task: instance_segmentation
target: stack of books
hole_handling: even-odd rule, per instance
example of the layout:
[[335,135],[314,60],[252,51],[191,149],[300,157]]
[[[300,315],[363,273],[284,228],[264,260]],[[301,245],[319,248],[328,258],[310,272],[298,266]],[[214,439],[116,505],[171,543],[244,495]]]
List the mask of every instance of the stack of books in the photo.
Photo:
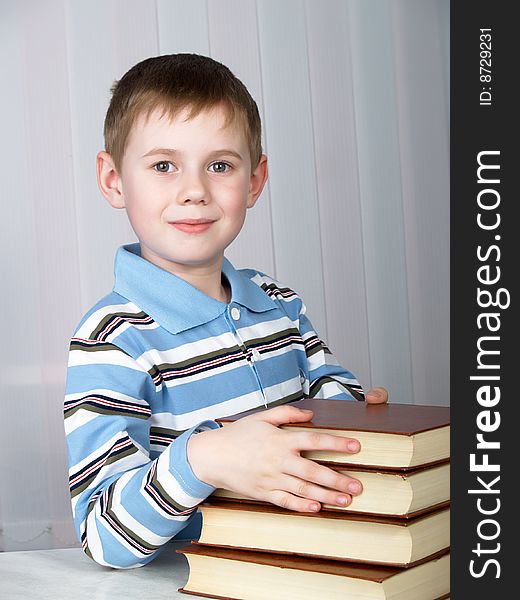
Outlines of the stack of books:
[[[305,600],[349,598],[407,600],[438,600],[449,597],[450,499],[450,416],[449,407],[399,404],[371,405],[365,403],[306,399],[293,404],[314,410],[312,422],[283,425],[294,430],[314,430],[359,439],[361,451],[355,454],[319,451],[302,453],[307,457],[358,479],[363,484],[363,492],[346,508],[324,504],[320,513],[299,513],[247,498],[225,490],[218,490],[200,507],[203,525],[199,541],[177,551],[186,556],[189,566],[189,581],[178,591],[210,597],[243,600],[271,600],[281,598]],[[223,426],[250,412],[220,420]]]

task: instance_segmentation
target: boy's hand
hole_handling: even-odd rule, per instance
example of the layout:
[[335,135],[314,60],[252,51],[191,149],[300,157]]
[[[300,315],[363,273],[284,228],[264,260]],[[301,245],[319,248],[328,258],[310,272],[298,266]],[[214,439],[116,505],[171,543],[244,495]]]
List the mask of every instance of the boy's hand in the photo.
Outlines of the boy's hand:
[[381,387],[374,387],[369,390],[365,395],[365,401],[370,404],[374,404],[385,403],[388,401],[388,392],[385,388]]
[[313,413],[287,404],[242,418],[217,430],[210,430],[191,436],[187,449],[189,462],[196,476],[201,480],[217,488],[224,488],[254,499],[265,501],[297,512],[314,512],[320,509],[320,502],[344,507],[350,503],[353,495],[361,493],[362,487],[359,481],[341,474],[300,455],[301,451],[323,450],[356,453],[360,447],[358,440],[314,432],[295,432],[278,428],[282,424],[304,422],[312,419]]

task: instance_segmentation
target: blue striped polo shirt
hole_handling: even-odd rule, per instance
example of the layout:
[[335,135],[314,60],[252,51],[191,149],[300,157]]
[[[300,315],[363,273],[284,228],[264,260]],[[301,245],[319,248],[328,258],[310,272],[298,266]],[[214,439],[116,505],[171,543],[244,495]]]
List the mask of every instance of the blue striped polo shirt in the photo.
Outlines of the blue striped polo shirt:
[[167,541],[179,533],[193,517],[198,505],[215,489],[196,478],[186,457],[186,444],[191,434],[218,426],[214,419],[261,407],[270,407],[307,397],[335,399],[361,399],[364,393],[353,374],[341,367],[311,325],[301,299],[295,292],[262,273],[248,269],[236,270],[226,258],[221,269],[232,290],[229,305],[213,299],[178,277],[141,258],[138,243],[119,248],[115,259],[115,288],[82,318],[71,339],[64,410],[68,451],[70,492],[76,532],[86,553],[99,564],[121,568],[139,566],[152,560]]

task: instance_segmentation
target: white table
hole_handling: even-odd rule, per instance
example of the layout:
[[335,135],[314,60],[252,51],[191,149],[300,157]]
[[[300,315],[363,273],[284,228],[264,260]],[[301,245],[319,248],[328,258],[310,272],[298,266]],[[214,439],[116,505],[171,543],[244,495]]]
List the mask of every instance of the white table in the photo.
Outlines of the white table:
[[8,552],[0,553],[0,600],[155,600],[186,600],[197,597],[179,593],[177,589],[186,583],[188,575],[187,559],[174,550],[186,545],[186,542],[169,544],[163,554],[144,567],[125,570],[117,570],[99,566],[86,556],[80,548],[66,549]]
[[101,567],[85,556],[81,549],[66,549],[12,552],[0,553],[0,600],[167,600],[187,600],[203,597],[194,595],[181,594],[177,590],[186,583],[188,576],[188,567],[186,557],[175,552],[176,548],[185,546],[188,542],[171,542],[161,556],[144,567],[126,570],[118,570]]

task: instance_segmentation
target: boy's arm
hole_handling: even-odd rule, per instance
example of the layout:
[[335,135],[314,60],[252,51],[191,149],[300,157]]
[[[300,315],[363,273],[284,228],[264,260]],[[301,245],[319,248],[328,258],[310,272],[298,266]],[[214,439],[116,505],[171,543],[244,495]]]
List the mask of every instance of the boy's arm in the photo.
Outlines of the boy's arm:
[[299,305],[298,318],[299,329],[305,344],[308,366],[309,390],[308,397],[326,399],[352,399],[364,401],[368,403],[384,403],[388,401],[388,391],[382,387],[375,387],[365,392],[355,376],[349,371],[340,365],[335,357],[326,345],[319,337],[306,314],[306,306],[296,294],[296,301]]
[[383,403],[388,401],[388,393],[386,389],[381,387],[372,388],[365,393],[357,378],[348,370],[340,365],[335,357],[318,335],[306,314],[306,307],[300,296],[292,289],[284,285],[262,272],[247,269],[243,270],[278,306],[287,316],[298,330],[302,338],[305,355],[305,372],[300,368],[304,394],[313,398],[347,400],[363,400],[369,403]]
[[84,551],[99,564],[121,568],[138,566],[149,562],[166,542],[186,526],[189,518],[196,508],[214,489],[196,477],[187,461],[186,450],[187,441],[193,433],[219,427],[212,421],[201,423],[181,434],[153,461],[150,456],[150,405],[142,399],[155,392],[150,376],[125,352],[112,344],[90,340],[86,343],[73,340],[70,351],[65,406],[65,426],[68,450],[70,490],[75,527]]
[[99,564],[119,568],[135,567],[149,562],[166,542],[184,528],[198,504],[218,487],[223,487],[297,511],[319,510],[321,502],[346,506],[361,489],[359,482],[300,456],[302,450],[332,450],[355,452],[360,448],[357,441],[325,434],[296,433],[279,429],[282,423],[307,421],[313,414],[290,406],[279,406],[222,428],[212,421],[207,421],[182,433],[155,459],[151,460],[149,452],[150,405],[141,399],[149,396],[149,374],[121,349],[104,341],[96,351],[96,342],[89,340],[86,348],[73,343],[70,355],[65,406],[65,425],[69,455],[69,478],[75,526],[85,552]]
[[301,456],[302,451],[325,450],[352,453],[359,451],[360,444],[357,440],[324,433],[307,431],[299,432],[281,429],[280,425],[309,421],[313,415],[312,411],[300,409],[290,404],[286,404],[244,417],[220,429],[210,430],[191,437],[188,443],[188,456],[193,469],[200,479],[215,487],[227,489],[257,500],[266,501],[287,509],[300,512],[318,511],[324,503],[345,507],[351,502],[352,496],[361,493],[363,487],[359,481]]

